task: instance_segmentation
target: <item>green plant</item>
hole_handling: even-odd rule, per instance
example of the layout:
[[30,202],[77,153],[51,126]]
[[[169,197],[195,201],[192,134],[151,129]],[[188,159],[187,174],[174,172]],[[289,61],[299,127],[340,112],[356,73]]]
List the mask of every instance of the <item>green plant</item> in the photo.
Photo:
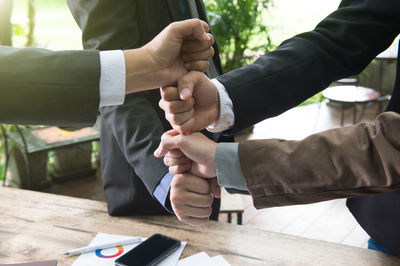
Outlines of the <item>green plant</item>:
[[21,38],[24,40],[24,46],[27,47],[31,47],[36,46],[36,43],[34,35],[36,23],[36,12],[35,1],[37,0],[29,0],[27,3],[27,22],[25,25],[19,24],[15,24],[17,23],[12,24],[12,32],[13,36]]
[[[3,180],[6,168],[5,164],[6,158],[6,153],[10,151],[9,147],[6,147],[6,140],[5,136],[8,132],[12,132],[17,130],[17,126],[13,125],[2,124],[0,130],[0,180]],[[30,128],[34,128],[38,126],[21,125],[18,127],[22,130]]]
[[323,95],[322,97],[322,92],[320,92],[318,93],[306,100],[297,106],[302,106],[310,104],[321,103],[324,99]]
[[267,13],[272,4],[272,0],[206,0],[205,2],[210,24],[218,45],[224,72],[235,69],[247,64],[264,53],[274,48],[268,33],[268,28],[263,20],[263,16]]

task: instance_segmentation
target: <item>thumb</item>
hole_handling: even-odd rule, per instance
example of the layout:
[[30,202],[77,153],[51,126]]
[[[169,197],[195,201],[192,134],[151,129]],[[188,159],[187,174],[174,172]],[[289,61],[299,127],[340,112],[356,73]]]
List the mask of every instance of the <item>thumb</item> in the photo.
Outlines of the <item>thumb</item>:
[[172,23],[170,25],[171,28],[178,38],[182,40],[193,39],[193,37],[198,40],[201,41],[207,41],[207,43],[210,39],[210,36],[208,36],[207,32],[209,32],[209,27],[207,23],[201,20],[197,19],[190,19],[186,20]]
[[178,87],[180,98],[183,100],[187,100],[191,98],[193,96],[195,88],[197,87],[200,82],[201,82],[203,73],[196,71],[190,71],[181,77],[178,81]]
[[179,134],[180,133],[175,130],[170,130],[166,132],[161,136],[161,141],[158,147],[154,152],[154,156],[159,158],[163,156],[171,150],[177,148],[178,143],[178,139],[177,137]]

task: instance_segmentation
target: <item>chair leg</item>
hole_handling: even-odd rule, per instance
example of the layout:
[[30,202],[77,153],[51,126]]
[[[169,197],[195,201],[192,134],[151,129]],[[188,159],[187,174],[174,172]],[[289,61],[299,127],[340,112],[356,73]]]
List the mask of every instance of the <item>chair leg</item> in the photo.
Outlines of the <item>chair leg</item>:
[[231,223],[232,219],[232,215],[229,211],[229,213],[227,213],[227,219],[228,223]]
[[345,104],[341,103],[341,126],[343,126],[344,122],[344,105]]
[[353,124],[356,124],[357,120],[357,105],[355,104],[353,104]]
[[238,213],[237,216],[237,223],[238,225],[242,225],[242,213]]

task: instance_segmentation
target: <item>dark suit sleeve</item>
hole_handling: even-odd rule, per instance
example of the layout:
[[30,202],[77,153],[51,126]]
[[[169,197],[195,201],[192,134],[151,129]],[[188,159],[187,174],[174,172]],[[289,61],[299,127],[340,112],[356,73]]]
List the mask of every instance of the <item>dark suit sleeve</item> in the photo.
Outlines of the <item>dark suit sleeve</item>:
[[309,97],[327,87],[332,81],[358,73],[363,70],[374,57],[390,45],[399,32],[400,22],[400,1],[362,0],[343,1],[338,9],[318,24],[314,30],[294,37],[282,43],[279,48],[261,57],[254,63],[221,76],[217,79],[226,87],[232,100],[235,117],[235,124],[233,130],[237,132],[264,119],[277,115],[297,105]]
[[65,51],[55,52],[43,49],[27,48],[20,49],[8,47],[0,47],[0,123],[19,124],[35,124],[65,126],[89,126],[95,122],[99,105],[99,90],[100,66],[99,53],[95,51]]

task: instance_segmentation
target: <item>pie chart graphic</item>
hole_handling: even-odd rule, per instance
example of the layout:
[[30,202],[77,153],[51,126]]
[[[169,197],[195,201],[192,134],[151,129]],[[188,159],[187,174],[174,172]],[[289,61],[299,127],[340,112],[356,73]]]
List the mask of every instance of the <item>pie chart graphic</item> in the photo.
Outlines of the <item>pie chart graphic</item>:
[[120,256],[123,252],[124,250],[122,246],[117,246],[113,249],[116,249],[115,252],[107,252],[107,254],[102,254],[103,249],[99,249],[95,251],[96,256],[102,258],[114,258]]

